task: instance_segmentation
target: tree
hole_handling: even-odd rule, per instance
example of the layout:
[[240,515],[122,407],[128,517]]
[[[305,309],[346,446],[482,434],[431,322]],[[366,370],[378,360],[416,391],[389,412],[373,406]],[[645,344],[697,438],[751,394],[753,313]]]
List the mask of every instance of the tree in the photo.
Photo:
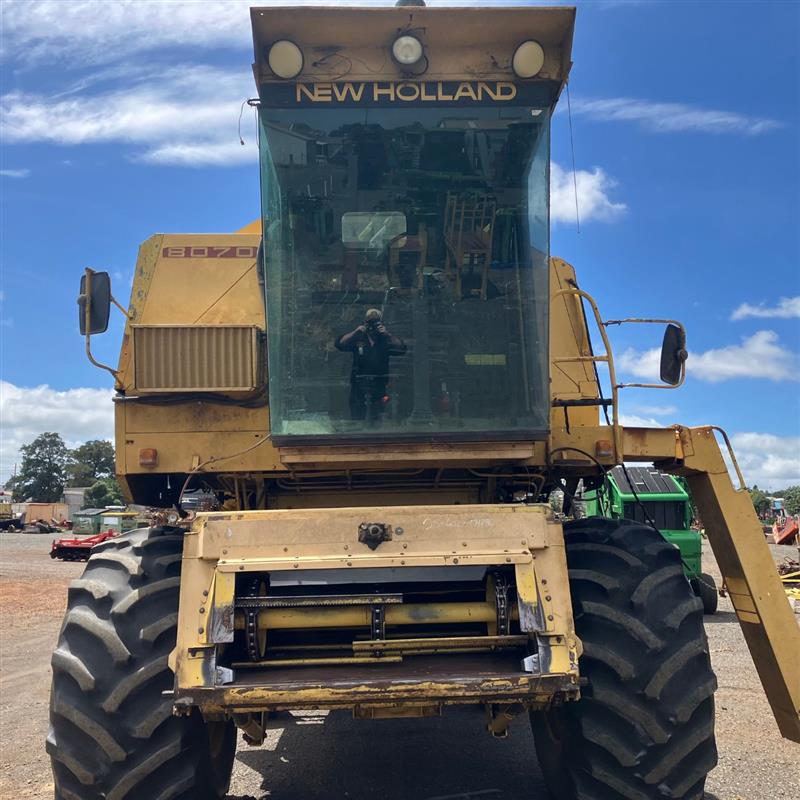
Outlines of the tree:
[[784,502],[786,513],[792,515],[800,514],[800,485],[795,485],[787,488],[782,494]]
[[104,440],[90,440],[71,451],[71,462],[68,467],[68,486],[92,486],[100,480],[113,477],[114,471],[114,448],[111,442]]
[[8,488],[12,489],[15,499],[19,501],[32,500],[36,502],[58,502],[63,494],[66,478],[66,468],[69,461],[69,451],[59,433],[47,432],[40,434],[32,443],[20,447],[22,457],[20,472],[8,482]]
[[121,490],[115,478],[104,478],[94,483],[86,492],[84,496],[84,503],[85,507],[98,508],[104,508],[111,505],[120,505],[124,504]]
[[769,513],[771,506],[768,496],[755,485],[749,490],[749,492],[756,512],[759,516],[763,516]]

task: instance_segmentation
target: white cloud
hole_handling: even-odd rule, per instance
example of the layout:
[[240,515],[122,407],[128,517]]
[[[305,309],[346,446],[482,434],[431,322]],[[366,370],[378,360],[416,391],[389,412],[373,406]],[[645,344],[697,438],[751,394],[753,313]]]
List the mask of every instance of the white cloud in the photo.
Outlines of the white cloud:
[[636,411],[643,414],[647,414],[658,417],[665,416],[673,416],[678,413],[678,409],[675,405],[657,406],[640,405],[635,407]]
[[800,296],[793,297],[782,297],[776,306],[770,307],[764,305],[763,303],[755,305],[745,302],[735,309],[731,316],[731,321],[736,321],[747,318],[800,318]]
[[680,132],[729,133],[753,136],[783,127],[783,123],[773,119],[749,116],[736,112],[699,108],[684,103],[668,102],[657,102],[624,97],[597,99],[572,99],[572,110],[575,115],[582,115],[597,121],[620,121],[637,123],[647,130],[659,133]]
[[[714,383],[736,378],[756,378],[774,381],[800,381],[800,357],[780,344],[778,334],[773,331],[764,330],[743,338],[741,344],[711,349],[700,353],[690,353],[686,363],[688,376],[701,380]],[[658,380],[661,351],[657,348],[641,352],[629,348],[616,358],[618,369],[624,373],[649,380]]]
[[651,417],[644,417],[632,414],[628,414],[620,413],[619,418],[621,425],[625,427],[663,428],[663,424]]
[[731,440],[736,457],[748,486],[758,485],[761,489],[774,490],[785,488],[789,485],[800,485],[800,436],[779,436],[761,433],[742,432],[731,435]]
[[0,98],[0,115],[6,143],[39,141],[67,145],[92,143],[121,142],[136,146],[132,157],[156,163],[175,163],[187,165],[239,163],[256,157],[252,114],[244,113],[242,125],[248,144],[242,148],[237,135],[237,124],[242,101],[252,93],[251,80],[245,71],[229,71],[201,65],[185,64],[162,71],[158,79],[89,96],[68,94],[56,99],[14,91]]
[[[204,0],[69,0],[3,0],[3,45],[0,54],[5,60],[14,59],[27,64],[64,62],[71,66],[108,64],[133,55],[167,48],[190,52],[215,48],[239,49],[248,54],[251,49],[251,32],[249,11],[250,5],[373,5],[394,6],[394,0],[304,0]],[[484,0],[432,0],[431,5],[482,5]],[[511,0],[510,5],[527,5],[529,0]]]
[[624,203],[615,202],[610,199],[609,192],[618,184],[599,167],[594,167],[591,171],[577,170],[574,178],[573,173],[555,163],[551,163],[551,186],[550,190],[551,218],[552,222],[561,222],[574,223],[576,219],[575,182],[577,182],[578,207],[580,222],[593,220],[604,221],[612,221],[618,218],[628,210]]
[[20,465],[19,447],[28,443],[41,433],[51,431],[60,434],[70,448],[90,439],[113,439],[114,424],[113,391],[109,389],[75,388],[64,391],[57,391],[46,385],[31,387],[20,387],[5,381],[0,381],[0,485],[10,477],[14,464]]
[[2,55],[4,59],[15,58],[25,63],[51,63],[61,60],[70,62],[70,66],[111,63],[131,55],[160,48],[173,47],[196,51],[216,47],[247,48],[250,42],[249,3],[245,0],[210,0],[206,2],[140,2],[136,0],[118,0],[111,2],[96,0],[5,0],[3,11],[4,34]]
[[19,179],[28,177],[30,173],[30,169],[26,168],[20,169],[0,169],[0,176]]
[[257,161],[258,153],[252,139],[243,146],[240,142],[232,137],[224,139],[201,142],[183,142],[167,143],[156,146],[141,155],[140,160],[153,164],[189,166],[207,165],[212,166],[233,166]]

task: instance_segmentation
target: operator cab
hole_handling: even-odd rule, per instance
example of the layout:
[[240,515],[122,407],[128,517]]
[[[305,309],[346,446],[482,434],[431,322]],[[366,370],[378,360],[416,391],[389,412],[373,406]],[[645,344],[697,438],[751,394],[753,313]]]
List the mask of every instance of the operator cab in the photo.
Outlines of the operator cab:
[[[449,46],[446,9],[410,8],[358,14],[359,30],[347,26],[352,12],[336,8],[335,25],[347,31],[346,48],[329,44],[335,32],[327,28],[327,47],[302,25],[302,9],[293,9],[294,29],[286,31],[288,15],[253,9],[259,106],[265,278],[268,328],[270,416],[273,440],[320,442],[378,440],[540,439],[546,436],[549,417],[548,352],[549,117],[561,86],[559,52],[572,12],[565,9],[563,30],[548,17],[548,31],[529,30],[530,40],[555,39],[549,54],[556,68],[523,80],[512,70],[512,59],[521,37],[514,20],[531,21],[530,9],[501,9],[490,55],[470,51],[470,34],[478,40],[479,29],[469,27],[456,53]],[[412,58],[415,45],[400,38],[416,40],[419,62],[408,66],[396,58]],[[278,77],[291,72],[293,46],[299,71],[292,79]]]

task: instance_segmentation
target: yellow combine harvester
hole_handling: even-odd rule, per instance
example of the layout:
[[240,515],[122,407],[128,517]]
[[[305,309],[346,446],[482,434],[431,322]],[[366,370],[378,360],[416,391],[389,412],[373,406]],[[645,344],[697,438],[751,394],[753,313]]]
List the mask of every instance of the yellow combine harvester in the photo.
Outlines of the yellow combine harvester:
[[[706,774],[715,765],[713,678],[702,622],[702,606],[684,576],[678,552],[647,524],[596,519],[565,522],[546,502],[554,487],[565,490],[567,509],[579,483],[596,488],[615,464],[644,461],[687,478],[779,727],[785,736],[800,740],[800,637],[746,491],[733,488],[713,428],[635,429],[619,425],[619,384],[604,319],[568,264],[549,255],[549,148],[551,115],[569,74],[574,8],[431,8],[409,1],[396,8],[252,8],[263,207],[262,222],[232,235],[154,235],[140,250],[115,385],[117,473],[129,500],[173,510],[173,524],[126,534],[96,548],[81,579],[74,582],[53,665],[50,750],[58,799],[222,798],[230,781],[237,726],[250,744],[262,743],[270,715],[293,709],[347,709],[364,718],[435,715],[458,703],[484,707],[490,732],[502,736],[515,714],[530,714],[542,769],[555,798],[701,798]],[[112,298],[107,274],[86,270],[79,316],[91,359],[90,335],[106,329]],[[671,320],[633,320],[666,324],[659,388],[681,384],[686,356],[684,328]],[[181,507],[198,489],[214,508],[197,514]],[[610,396],[604,396],[598,370],[607,371]]]

